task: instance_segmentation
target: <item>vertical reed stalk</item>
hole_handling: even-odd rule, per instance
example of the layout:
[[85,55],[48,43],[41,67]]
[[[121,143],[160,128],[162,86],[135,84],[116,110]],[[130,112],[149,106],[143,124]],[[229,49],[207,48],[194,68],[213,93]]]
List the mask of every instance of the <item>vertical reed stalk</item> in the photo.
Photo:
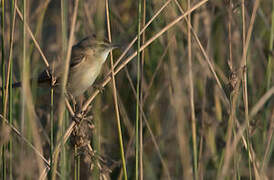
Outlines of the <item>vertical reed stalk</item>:
[[137,98],[136,103],[136,110],[135,131],[136,138],[135,143],[136,143],[135,148],[135,179],[138,180],[139,180],[139,117],[140,109],[139,111],[140,91],[140,67],[141,53],[140,49],[141,43],[141,35],[140,30],[141,32],[142,14],[142,0],[139,0],[138,7],[138,17],[137,21],[138,25],[137,33],[138,31],[137,40],[137,77],[136,94]]
[[78,146],[74,145],[74,180],[78,180],[78,166],[77,155],[78,157],[77,152],[78,154],[77,150],[77,147]]
[[[1,2],[1,32],[2,30],[1,37],[1,48],[2,60],[1,64],[2,80],[2,87],[4,87],[5,83],[5,45],[4,41],[5,27],[5,1],[3,0]],[[3,179],[6,179],[6,155],[5,150],[6,152],[6,146],[4,145],[2,145],[1,150],[1,155],[2,162],[1,160],[2,170],[2,175]],[[5,105],[4,101],[5,97],[5,91],[3,88],[2,93],[2,107],[6,106]],[[4,128],[4,121],[2,121],[1,128]],[[4,109],[3,111],[2,109],[2,113],[4,113]],[[6,117],[5,114],[4,115],[4,117]]]
[[[119,109],[117,97],[116,82],[115,82],[113,57],[112,52],[110,52],[111,64],[111,72],[112,78],[113,92],[115,108],[115,113],[117,122],[119,138],[120,150],[121,157],[122,159],[123,171],[124,175],[124,179],[127,180],[127,175],[126,164],[125,160],[124,149],[122,133],[120,119]],[[111,32],[110,21],[109,12],[110,10],[108,4],[109,4],[107,0],[106,1],[106,7],[107,23],[108,37],[110,42],[112,41],[111,38]]]
[[[193,162],[194,168],[193,166],[194,172],[194,179],[198,179],[198,167],[197,146],[196,127],[195,109],[194,102],[194,94],[193,81],[192,68],[193,70],[192,63],[192,49],[191,26],[191,15],[190,13],[187,17],[187,21],[188,21],[187,25],[188,49],[188,61],[189,79],[189,89],[190,97],[189,95],[190,100],[191,118],[192,134],[193,158],[194,164]],[[188,0],[188,9],[192,8],[191,7],[191,3],[190,0]]]
[[[247,83],[247,73],[245,69],[243,72],[243,98],[245,110],[245,120],[247,123],[246,137],[247,141],[247,152],[248,162],[249,176],[250,180],[252,179],[251,162],[250,155],[249,157],[250,147],[250,137],[249,133],[250,127],[249,118],[248,101]],[[242,19],[242,42],[243,52],[242,52],[244,55],[244,49],[245,45],[246,37],[245,12],[245,0],[243,0],[241,1]],[[244,59],[244,69],[247,65],[247,61],[245,56]]]
[[272,13],[271,24],[270,34],[269,43],[269,52],[271,52],[272,52],[272,54],[270,53],[269,53],[268,57],[268,61],[266,75],[266,90],[270,89],[271,87],[271,83],[273,86],[272,80],[273,82],[273,74],[272,76],[274,68],[273,61],[274,57],[273,59],[273,48],[274,36],[274,1],[272,1],[272,11],[271,15]]
[[[143,113],[143,85],[144,69],[145,51],[144,49],[141,54],[140,74],[140,108],[140,114],[144,114]],[[140,174],[140,180],[143,180],[144,173],[143,172],[143,120],[142,115],[140,115],[140,124],[139,128],[140,138]],[[143,8],[142,25],[142,29],[145,25],[146,21],[146,0],[143,0]],[[145,42],[145,30],[142,35],[142,44],[146,43]]]
[[[68,2],[65,0],[61,0],[61,26],[62,44],[62,48],[61,57],[65,58],[67,51],[67,26],[68,8]],[[68,178],[70,173],[69,162],[69,157],[67,152],[66,145],[62,145],[61,148],[60,167],[62,176],[64,179],[64,180]],[[64,119],[64,122],[62,126],[61,127],[61,133],[63,134],[69,120],[69,116],[67,114]],[[64,60],[63,58],[62,60]]]
[[[64,57],[65,61],[64,62],[64,67],[65,65],[63,76],[61,82],[61,95],[58,110],[58,129],[56,137],[57,141],[56,142],[62,139],[61,134],[62,134],[61,129],[62,125],[64,124],[65,104],[65,98],[64,94],[68,76],[69,66],[70,59],[71,55],[71,51],[73,44],[74,35],[75,27],[77,16],[79,1],[80,0],[76,0],[74,6],[72,18],[71,28],[70,31],[68,45],[66,56]],[[56,146],[56,150],[54,154],[53,165],[53,174],[52,179],[55,180],[56,178],[56,174],[58,165],[58,161],[60,150],[58,146]]]
[[[12,86],[12,82],[13,62],[13,43],[14,35],[15,17],[15,12],[16,12],[14,8],[15,7],[14,0],[12,0],[10,6],[10,10],[11,14],[10,19],[11,24],[10,22],[11,27],[10,32],[10,45],[9,56],[8,73],[7,71],[8,75],[7,81],[9,81],[9,113],[8,117],[10,125],[11,124],[13,124],[13,99]],[[13,143],[12,139],[10,139],[9,144],[9,152],[10,156],[9,161],[9,179],[13,180],[12,172],[13,174],[13,168],[12,170],[13,162]],[[8,102],[5,102],[5,106],[7,106],[6,103]],[[6,86],[7,88],[7,85]]]
[[[54,110],[53,112],[54,106],[54,91],[52,86],[50,89],[50,164],[51,162],[50,167],[52,167],[53,159],[54,142]],[[49,180],[52,174],[52,168],[50,168],[50,171],[48,176],[49,178]]]

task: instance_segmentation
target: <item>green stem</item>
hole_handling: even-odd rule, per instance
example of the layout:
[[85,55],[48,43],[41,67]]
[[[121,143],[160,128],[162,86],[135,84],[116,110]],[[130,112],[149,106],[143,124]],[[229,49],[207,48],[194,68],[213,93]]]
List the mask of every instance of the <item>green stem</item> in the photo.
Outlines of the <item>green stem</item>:
[[[11,15],[12,13],[11,19],[10,44],[11,44],[10,48],[10,52],[9,60],[10,66],[9,83],[9,123],[12,124],[13,124],[13,101],[12,84],[13,83],[12,78],[13,67],[12,54],[13,50],[12,43],[14,26],[13,26],[15,19],[14,9],[15,3],[14,5],[14,0],[12,0],[11,3]],[[13,165],[12,161],[13,157],[13,146],[12,137],[9,142],[9,155],[10,153],[9,162],[9,179],[11,180],[13,179],[13,175],[12,177],[13,172],[12,165]],[[14,13],[14,18],[13,16]]]
[[[54,93],[53,88],[50,89],[51,97],[50,112],[50,156],[51,162],[50,160],[51,165],[50,165],[52,168],[53,159],[54,143],[54,111],[53,113],[54,106],[53,108],[54,104]],[[52,169],[50,169],[49,178],[52,176]]]
[[[4,41],[4,31],[5,33],[4,22],[5,24],[4,19],[5,21],[4,14],[5,16],[4,5],[5,5],[4,0],[2,0],[1,3],[1,12],[2,10],[1,19],[1,32],[2,30],[1,37],[1,42],[2,64],[1,63],[2,71],[2,88],[5,84],[5,58]],[[4,144],[1,148],[2,154],[2,178],[5,179],[6,179],[6,158],[5,153],[6,147]],[[3,88],[2,93],[2,107],[4,107],[5,92],[4,88]],[[2,128],[4,125],[4,121],[2,121]],[[4,116],[5,118],[5,113]]]
[[135,128],[136,138],[135,153],[136,157],[135,162],[135,179],[138,180],[139,180],[139,108],[140,90],[140,64],[141,54],[140,50],[141,42],[140,32],[141,28],[142,12],[142,2],[143,1],[139,0],[138,7],[138,35],[137,39],[138,43],[137,50],[137,83],[136,94],[137,98],[136,107],[136,117]]

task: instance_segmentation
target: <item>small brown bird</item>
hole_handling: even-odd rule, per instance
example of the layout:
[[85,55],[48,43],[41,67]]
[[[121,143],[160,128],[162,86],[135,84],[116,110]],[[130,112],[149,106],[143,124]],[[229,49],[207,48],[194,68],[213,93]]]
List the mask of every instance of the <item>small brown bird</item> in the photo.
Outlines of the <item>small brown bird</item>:
[[[88,36],[82,40],[72,47],[70,63],[68,75],[67,86],[67,92],[76,97],[82,94],[92,85],[99,74],[101,70],[103,64],[107,58],[111,50],[117,48],[117,46],[108,42],[104,41],[97,40],[95,36]],[[56,81],[55,85],[60,83],[64,70],[64,64],[59,62],[56,66],[52,66],[49,70],[46,70],[41,73],[38,78],[38,84],[47,83],[51,83],[53,77]],[[21,86],[21,83],[15,83],[13,87],[17,87]]]

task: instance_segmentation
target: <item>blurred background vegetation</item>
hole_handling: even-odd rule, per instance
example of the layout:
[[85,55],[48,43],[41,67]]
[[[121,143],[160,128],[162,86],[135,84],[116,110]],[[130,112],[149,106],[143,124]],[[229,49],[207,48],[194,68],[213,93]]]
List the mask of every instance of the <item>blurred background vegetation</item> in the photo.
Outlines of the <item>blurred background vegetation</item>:
[[[117,95],[128,179],[270,179],[274,179],[273,131],[274,127],[273,45],[274,29],[274,0],[153,0],[149,1],[119,0],[110,0],[106,11],[106,1],[98,0],[75,0],[45,1],[29,0],[21,1],[11,0],[7,1],[1,0],[1,72],[2,86],[23,80],[23,89],[12,89],[10,85],[2,94],[0,143],[1,147],[1,179],[124,179],[118,134],[114,96]],[[73,28],[73,44],[91,34],[108,37],[107,21],[110,21],[110,31],[113,42],[121,45],[120,49],[112,51],[114,63],[123,55],[117,67],[127,60],[138,49],[137,40],[124,56],[123,54],[132,41],[138,34],[138,26],[142,29],[157,12],[161,12],[139,36],[141,49],[139,58],[135,57],[115,76],[116,90],[110,81],[91,103],[86,119],[82,125],[74,125],[74,130],[64,145],[58,146],[72,123],[71,114],[66,110],[62,116],[57,100],[52,100],[51,88],[41,88],[28,80],[36,77],[46,67],[41,54],[43,53],[49,64],[58,59],[65,61],[69,46],[69,35]],[[101,85],[108,76],[111,66],[110,56],[95,84]],[[79,131],[84,134],[86,142],[82,145],[75,145]],[[84,96],[84,102],[97,91],[93,87]],[[52,159],[57,148],[61,148],[55,163]],[[136,131],[138,144],[137,149],[138,155],[136,159]],[[186,16],[182,16],[186,11],[195,6]],[[73,12],[77,12],[74,26]],[[37,40],[38,44],[34,44],[33,37]],[[135,130],[137,122],[139,129]],[[175,22],[178,17],[182,18]]]

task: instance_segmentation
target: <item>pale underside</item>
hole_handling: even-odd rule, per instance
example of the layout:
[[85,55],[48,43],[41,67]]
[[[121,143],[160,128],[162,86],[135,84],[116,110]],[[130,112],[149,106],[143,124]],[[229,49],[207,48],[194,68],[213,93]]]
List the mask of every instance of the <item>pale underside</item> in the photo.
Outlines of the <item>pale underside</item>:
[[73,68],[70,69],[69,78],[68,76],[67,91],[70,93],[74,96],[78,96],[82,94],[92,85],[99,74],[102,66],[102,63],[99,61],[88,61],[84,63],[82,62],[77,65],[77,67]]
[[99,56],[94,55],[94,51],[90,51],[86,56],[82,58],[82,60],[73,67],[70,68],[69,76],[68,78],[67,89],[69,93],[76,97],[82,94],[93,84],[100,72],[103,64],[107,57],[110,51],[110,49],[108,49]]

